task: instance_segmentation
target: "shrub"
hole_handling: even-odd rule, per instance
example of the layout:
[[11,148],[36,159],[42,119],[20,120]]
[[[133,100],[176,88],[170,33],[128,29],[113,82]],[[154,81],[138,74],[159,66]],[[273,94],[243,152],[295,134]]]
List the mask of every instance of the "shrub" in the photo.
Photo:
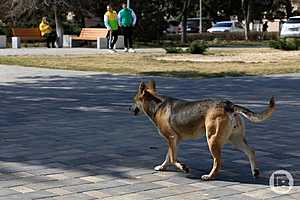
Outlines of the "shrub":
[[291,40],[298,46],[298,50],[300,50],[300,38],[290,38],[290,40]]
[[0,26],[0,35],[8,35],[9,33],[8,28],[3,26]]
[[197,40],[193,41],[190,45],[189,50],[190,53],[195,54],[203,54],[208,48],[208,43],[206,41],[202,40]]
[[300,41],[299,39],[289,38],[282,38],[284,39],[280,39],[276,41],[271,41],[269,44],[269,46],[276,49],[289,50],[299,50],[300,48]]
[[183,49],[179,47],[166,47],[165,49],[167,53],[183,53]]
[[[220,41],[225,40],[229,41],[238,40],[245,40],[245,37],[244,32],[228,32],[210,33],[204,32],[200,34],[198,33],[188,33],[187,35],[189,43],[190,42],[195,40],[199,40],[212,41],[216,38]],[[262,34],[261,32],[251,31],[248,36],[250,42],[251,41],[261,41]],[[165,34],[161,39],[165,40],[169,40],[176,41],[180,42],[181,38],[181,34]],[[278,32],[268,32],[264,33],[264,40],[277,40],[278,38]]]
[[269,42],[269,46],[272,48],[277,49],[281,49],[281,42],[278,40],[272,40]]
[[67,35],[79,35],[81,30],[81,28],[79,24],[71,22],[66,22],[64,23],[63,24],[64,34]]

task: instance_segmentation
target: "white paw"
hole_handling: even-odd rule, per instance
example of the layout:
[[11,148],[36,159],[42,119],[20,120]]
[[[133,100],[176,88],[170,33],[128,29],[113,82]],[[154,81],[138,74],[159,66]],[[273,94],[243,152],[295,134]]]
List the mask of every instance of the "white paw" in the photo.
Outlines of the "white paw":
[[165,167],[162,165],[157,165],[159,166],[155,166],[154,169],[156,171],[161,171],[165,170]]
[[177,162],[174,164],[177,169],[185,173],[189,173],[190,171],[190,170],[184,163],[180,162]]
[[212,180],[211,176],[207,175],[203,175],[202,177],[201,175],[201,179],[204,181],[207,181]]

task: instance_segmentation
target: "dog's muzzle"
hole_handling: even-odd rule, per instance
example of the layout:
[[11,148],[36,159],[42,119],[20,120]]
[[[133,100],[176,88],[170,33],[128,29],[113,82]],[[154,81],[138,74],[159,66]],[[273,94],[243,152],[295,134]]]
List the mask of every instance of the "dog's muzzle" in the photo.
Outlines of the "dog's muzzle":
[[129,108],[130,109],[128,110],[133,112],[135,116],[138,115],[139,111],[140,113],[140,110],[135,104],[133,105]]

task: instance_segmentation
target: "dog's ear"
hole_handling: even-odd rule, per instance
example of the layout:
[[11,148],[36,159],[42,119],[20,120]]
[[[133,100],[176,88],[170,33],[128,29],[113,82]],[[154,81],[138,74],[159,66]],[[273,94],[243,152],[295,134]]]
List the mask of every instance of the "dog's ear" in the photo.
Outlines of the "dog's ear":
[[151,80],[149,81],[147,86],[149,90],[151,90],[155,92],[156,90],[156,84],[154,80]]
[[146,86],[144,82],[142,80],[139,86],[139,92],[141,95],[146,88]]

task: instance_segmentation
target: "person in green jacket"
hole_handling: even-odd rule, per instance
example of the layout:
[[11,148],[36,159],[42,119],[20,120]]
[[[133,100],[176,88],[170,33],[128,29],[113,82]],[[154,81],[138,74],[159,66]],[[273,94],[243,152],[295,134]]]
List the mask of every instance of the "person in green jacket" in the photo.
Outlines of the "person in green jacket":
[[108,30],[108,36],[107,34],[108,42],[108,47],[111,51],[115,51],[114,46],[118,39],[118,16],[116,11],[114,11],[111,5],[108,5],[107,7],[107,11],[104,16],[104,23],[105,25]]
[[133,37],[132,39],[133,33],[133,27],[135,26],[136,22],[136,16],[133,10],[129,8],[128,7],[126,2],[123,2],[122,5],[123,9],[118,13],[118,19],[119,25],[121,28],[122,33],[124,36],[124,44],[125,48],[124,51],[127,52],[135,52],[135,50],[133,48]]

